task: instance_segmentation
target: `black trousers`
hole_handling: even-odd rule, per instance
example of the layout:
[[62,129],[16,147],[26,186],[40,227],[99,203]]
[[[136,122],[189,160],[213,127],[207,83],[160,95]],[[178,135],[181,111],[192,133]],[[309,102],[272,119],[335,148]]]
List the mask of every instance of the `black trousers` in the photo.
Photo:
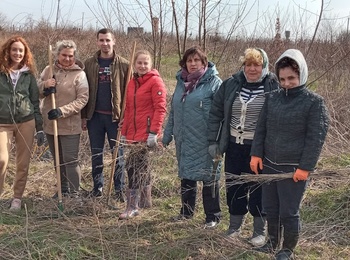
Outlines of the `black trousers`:
[[232,174],[237,175],[241,175],[242,172],[247,173],[253,174],[250,168],[250,155],[251,145],[243,144],[243,145],[230,142],[225,157],[226,186],[226,194],[227,204],[229,209],[229,213],[233,215],[245,215],[249,211],[253,217],[257,217],[264,216],[264,213],[262,211],[262,188],[260,184],[253,182],[246,183],[240,184],[236,184]]
[[[220,201],[219,192],[219,181],[213,182],[203,182],[202,198],[203,202],[204,211],[206,216],[206,222],[215,221],[219,222],[221,217]],[[197,189],[197,181],[190,180],[186,179],[181,179],[181,192],[182,206],[180,212],[180,214],[190,219],[194,214],[196,201]],[[213,184],[215,188],[213,190]]]
[[[263,208],[268,220],[271,219],[279,219],[284,227],[285,232],[289,232],[298,234],[301,228],[300,215],[300,208],[302,199],[308,183],[307,181],[302,181],[294,182],[292,178],[263,184],[263,194],[262,198]],[[275,174],[278,173],[282,174],[295,171],[295,166],[285,165],[275,165],[264,159],[264,167],[263,172]]]

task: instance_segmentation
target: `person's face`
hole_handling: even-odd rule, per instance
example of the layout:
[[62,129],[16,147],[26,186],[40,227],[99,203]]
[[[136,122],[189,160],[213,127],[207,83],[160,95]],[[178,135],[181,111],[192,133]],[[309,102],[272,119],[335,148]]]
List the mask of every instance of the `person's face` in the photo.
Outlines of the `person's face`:
[[103,34],[99,33],[98,35],[97,44],[99,47],[102,53],[109,55],[113,53],[113,48],[115,44],[115,41],[113,35],[110,33]]
[[284,67],[286,68],[281,68],[279,71],[279,79],[280,83],[283,88],[288,89],[294,88],[300,85],[300,78],[298,74],[293,69],[289,67]]
[[74,49],[72,48],[65,48],[61,50],[58,56],[58,61],[62,66],[67,67],[68,67],[74,64],[75,62]]
[[11,66],[16,69],[20,63],[23,59],[25,54],[25,48],[23,44],[20,42],[19,41],[12,43],[12,44],[10,48],[10,52]]
[[135,61],[134,66],[137,73],[140,76],[144,75],[150,71],[152,66],[151,59],[149,56],[149,55],[144,54],[140,54]]
[[251,82],[255,82],[259,80],[262,74],[262,69],[263,71],[262,65],[259,65],[255,63],[246,63],[244,66],[244,70],[247,80],[247,81]]
[[201,59],[198,54],[194,54],[194,55],[189,56],[186,61],[186,68],[189,73],[192,73],[199,70],[205,66],[202,62]]

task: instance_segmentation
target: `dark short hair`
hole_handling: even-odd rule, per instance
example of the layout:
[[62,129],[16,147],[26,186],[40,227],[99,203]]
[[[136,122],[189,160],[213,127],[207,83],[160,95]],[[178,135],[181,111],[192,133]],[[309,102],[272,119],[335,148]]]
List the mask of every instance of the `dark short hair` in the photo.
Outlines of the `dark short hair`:
[[289,57],[283,57],[283,58],[279,60],[276,64],[275,68],[277,77],[279,78],[279,73],[280,69],[287,68],[289,67],[290,68],[295,72],[296,72],[299,77],[300,75],[300,69],[298,63],[293,59]]
[[197,54],[200,58],[202,62],[206,67],[208,63],[208,61],[207,57],[205,53],[201,48],[197,46],[190,47],[192,48],[187,49],[183,55],[182,59],[180,60],[179,65],[182,67],[186,67],[186,62],[189,57],[194,55]]
[[105,34],[109,33],[114,37],[113,31],[111,29],[105,28],[103,28],[99,30],[96,35],[96,36],[98,40],[99,34]]

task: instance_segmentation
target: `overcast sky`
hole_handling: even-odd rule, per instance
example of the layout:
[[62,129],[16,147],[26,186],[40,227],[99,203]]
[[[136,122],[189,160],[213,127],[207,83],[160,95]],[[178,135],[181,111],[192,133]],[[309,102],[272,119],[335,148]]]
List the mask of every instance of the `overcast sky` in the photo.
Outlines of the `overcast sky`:
[[[58,2],[60,2],[60,23],[67,22],[78,27],[90,25],[95,27],[108,26],[101,21],[97,22],[96,15],[102,18],[101,11],[101,7],[97,3],[102,3],[103,9],[108,10],[108,0],[32,0],[0,0],[0,13],[6,16],[8,23],[17,26],[25,24],[26,18],[30,16],[36,21],[42,18],[49,20],[54,26],[56,19]],[[276,12],[279,12],[281,16],[287,17],[292,9],[295,15],[300,15],[301,10],[308,10],[304,16],[306,22],[309,18],[313,22],[317,22],[317,15],[320,11],[321,7],[321,0],[293,0],[289,1],[265,0],[247,0],[247,9],[251,8],[242,25],[248,28],[258,20],[266,19],[265,14],[268,16],[276,16]],[[348,17],[350,17],[350,7],[349,0],[325,0],[325,14],[327,18],[336,19],[339,27],[346,29],[348,25]],[[133,0],[119,0],[119,2],[125,2],[127,13],[127,18],[121,19],[127,22],[120,27],[135,26],[142,26],[149,29],[149,20],[141,13],[139,5],[133,4]],[[238,2],[245,2],[245,0],[236,1],[228,0],[230,8],[236,8]],[[176,0],[175,4],[183,3],[185,0]],[[95,16],[91,11],[86,3],[94,10]],[[142,0],[138,2],[145,3],[148,1]],[[170,2],[170,0],[162,0],[165,2]],[[258,12],[260,16],[257,20]],[[137,17],[137,19],[129,17]],[[216,1],[212,0],[211,3]]]

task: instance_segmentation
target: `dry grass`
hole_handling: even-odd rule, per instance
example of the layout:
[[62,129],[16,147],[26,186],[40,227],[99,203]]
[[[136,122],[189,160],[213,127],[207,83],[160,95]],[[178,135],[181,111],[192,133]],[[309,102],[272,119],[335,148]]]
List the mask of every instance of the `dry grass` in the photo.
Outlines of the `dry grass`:
[[[179,185],[176,170],[174,147],[170,145],[168,149],[154,152],[152,162],[152,170],[154,181],[153,197],[155,206],[151,209],[143,210],[142,215],[130,220],[117,220],[125,205],[113,201],[115,207],[107,206],[105,198],[99,199],[84,198],[82,204],[66,197],[63,202],[65,211],[60,212],[57,207],[57,201],[50,198],[55,192],[55,179],[52,161],[40,161],[37,157],[33,160],[24,200],[24,208],[17,214],[8,211],[11,192],[8,184],[0,204],[0,259],[270,259],[271,256],[255,252],[247,241],[252,231],[252,219],[248,216],[244,226],[242,239],[228,240],[224,235],[228,224],[228,213],[225,205],[223,179],[221,187],[223,219],[218,228],[211,230],[203,229],[204,216],[200,198],[195,218],[185,222],[175,223],[170,221],[171,217],[177,214],[180,206]],[[303,204],[302,217],[304,221],[301,238],[297,251],[298,259],[346,259],[350,252],[350,246],[347,240],[350,234],[349,199],[350,184],[348,179],[349,169],[343,168],[336,173],[320,176],[311,180],[310,187]],[[81,153],[83,177],[82,186],[89,190],[91,186],[89,155],[84,135]],[[13,164],[12,162],[6,183],[11,183],[13,178]],[[111,157],[106,153],[106,165],[110,165]],[[106,166],[105,175],[108,182],[109,168]]]
[[[254,252],[247,241],[252,231],[252,218],[248,217],[244,226],[243,238],[230,241],[224,235],[228,225],[228,214],[225,202],[224,177],[221,181],[221,200],[223,219],[218,228],[211,230],[203,229],[204,214],[200,199],[198,199],[196,215],[194,219],[180,223],[173,223],[168,219],[178,213],[180,205],[179,182],[177,174],[174,146],[170,145],[169,149],[158,151],[152,158],[154,185],[153,191],[154,207],[143,211],[141,216],[125,221],[117,220],[125,205],[116,203],[113,208],[106,205],[106,199],[94,200],[85,198],[82,204],[67,199],[63,201],[65,211],[59,212],[57,201],[50,198],[55,192],[55,176],[52,160],[42,161],[37,157],[39,150],[32,160],[30,174],[24,198],[24,207],[18,215],[8,211],[9,204],[12,194],[10,185],[14,177],[14,162],[10,163],[5,189],[0,201],[0,259],[269,259],[273,256]],[[310,87],[324,96],[331,118],[331,126],[319,165],[319,171],[329,171],[335,174],[318,175],[312,178],[302,206],[302,215],[303,225],[301,238],[297,250],[297,259],[348,259],[350,254],[350,222],[349,209],[350,197],[349,171],[350,159],[349,142],[350,116],[348,102],[350,95],[348,88],[350,81],[348,77],[348,60],[340,59],[349,49],[349,45],[336,42],[325,42],[321,40],[316,42],[307,60],[310,70],[310,82],[316,80]],[[36,57],[39,72],[47,65],[47,50],[41,46],[45,43],[55,43],[58,39],[68,38],[76,41],[83,60],[96,50],[94,36],[96,32],[88,31],[78,33],[68,30],[56,32],[44,26],[34,31],[21,32],[28,40]],[[272,65],[278,54],[273,48],[272,40],[245,41],[239,38],[229,43],[218,67],[223,80],[239,69],[238,58],[247,47],[254,46],[262,47],[269,54]],[[175,49],[167,48],[164,54],[161,72],[164,76],[170,95],[175,85],[175,73],[178,69]],[[82,137],[81,152],[82,188],[90,191],[92,183],[90,172],[90,155],[86,133]],[[129,57],[128,40],[125,35],[118,35],[118,52],[125,57]],[[288,48],[306,49],[308,41],[299,41],[283,46],[279,53]],[[111,159],[109,152],[105,152],[105,183],[108,183]],[[148,46],[147,39],[138,39],[138,49]],[[3,31],[0,34],[2,41],[11,34]],[[220,42],[216,42],[219,53],[224,46]],[[342,61],[334,68],[330,67],[340,60]],[[217,53],[210,52],[211,57],[217,57]],[[209,42],[208,51],[212,50]],[[326,72],[322,78],[317,77]]]

